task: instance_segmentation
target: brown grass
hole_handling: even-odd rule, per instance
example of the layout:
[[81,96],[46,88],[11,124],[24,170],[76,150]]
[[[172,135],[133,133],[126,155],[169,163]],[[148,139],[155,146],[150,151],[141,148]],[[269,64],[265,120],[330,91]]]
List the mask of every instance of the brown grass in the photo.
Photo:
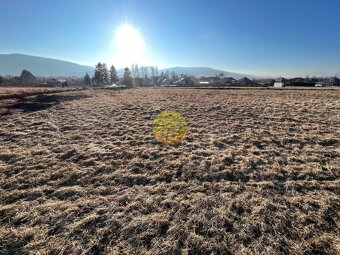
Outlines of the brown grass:
[[22,99],[27,96],[43,94],[59,93],[60,92],[75,91],[85,89],[87,88],[64,88],[56,87],[52,88],[36,87],[0,87],[0,100],[9,99]]
[[[121,91],[79,91],[27,98],[23,101],[0,100],[0,254],[306,254],[340,254],[339,226],[340,190],[340,91],[308,90],[204,90],[182,89],[134,89]],[[157,142],[152,134],[152,123],[155,115],[166,109],[179,111],[186,119],[189,127],[186,139],[178,145],[164,145]]]

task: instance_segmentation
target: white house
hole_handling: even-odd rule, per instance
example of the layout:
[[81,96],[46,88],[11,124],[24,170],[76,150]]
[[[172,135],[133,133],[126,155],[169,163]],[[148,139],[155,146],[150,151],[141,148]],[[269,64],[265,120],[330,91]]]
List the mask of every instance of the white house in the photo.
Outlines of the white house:
[[280,76],[280,77],[275,80],[274,87],[279,88],[285,87],[288,80]]
[[171,82],[167,79],[166,78],[162,80],[161,83],[162,86],[167,86],[171,85]]
[[199,81],[199,85],[202,86],[209,86],[210,82],[209,84],[209,81]]

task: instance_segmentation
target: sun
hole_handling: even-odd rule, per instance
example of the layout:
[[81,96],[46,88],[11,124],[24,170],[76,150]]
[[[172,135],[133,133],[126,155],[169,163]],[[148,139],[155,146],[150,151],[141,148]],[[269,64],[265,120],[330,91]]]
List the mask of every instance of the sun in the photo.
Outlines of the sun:
[[131,25],[127,24],[122,24],[116,29],[114,43],[116,52],[114,62],[123,67],[129,67],[133,63],[143,64],[145,61],[145,43],[143,38],[140,32],[135,28]]

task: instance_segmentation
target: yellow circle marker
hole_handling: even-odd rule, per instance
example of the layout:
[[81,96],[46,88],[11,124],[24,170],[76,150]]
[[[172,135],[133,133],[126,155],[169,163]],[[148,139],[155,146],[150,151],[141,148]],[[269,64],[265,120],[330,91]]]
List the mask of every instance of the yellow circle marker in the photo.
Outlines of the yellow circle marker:
[[178,143],[183,140],[187,132],[188,128],[187,122],[183,116],[179,113],[175,111],[170,110],[166,110],[157,115],[153,122],[153,132],[156,139],[160,142],[164,144],[170,144],[172,145]]

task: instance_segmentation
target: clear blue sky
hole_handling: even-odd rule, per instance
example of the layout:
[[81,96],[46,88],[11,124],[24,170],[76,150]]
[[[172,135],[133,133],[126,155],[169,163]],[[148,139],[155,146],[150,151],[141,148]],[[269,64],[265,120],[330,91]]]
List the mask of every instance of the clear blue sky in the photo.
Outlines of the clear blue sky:
[[123,24],[129,24],[140,33],[144,41],[145,55],[149,62],[160,67],[183,66],[205,66],[257,75],[286,75],[291,76],[317,72],[340,73],[340,1],[334,0],[232,0],[228,1],[168,0],[121,0],[112,1],[80,0],[60,0],[56,1],[36,0],[0,0],[1,22],[0,53],[20,53],[51,57],[92,65],[99,61],[104,61],[120,66],[115,59],[115,31]]

